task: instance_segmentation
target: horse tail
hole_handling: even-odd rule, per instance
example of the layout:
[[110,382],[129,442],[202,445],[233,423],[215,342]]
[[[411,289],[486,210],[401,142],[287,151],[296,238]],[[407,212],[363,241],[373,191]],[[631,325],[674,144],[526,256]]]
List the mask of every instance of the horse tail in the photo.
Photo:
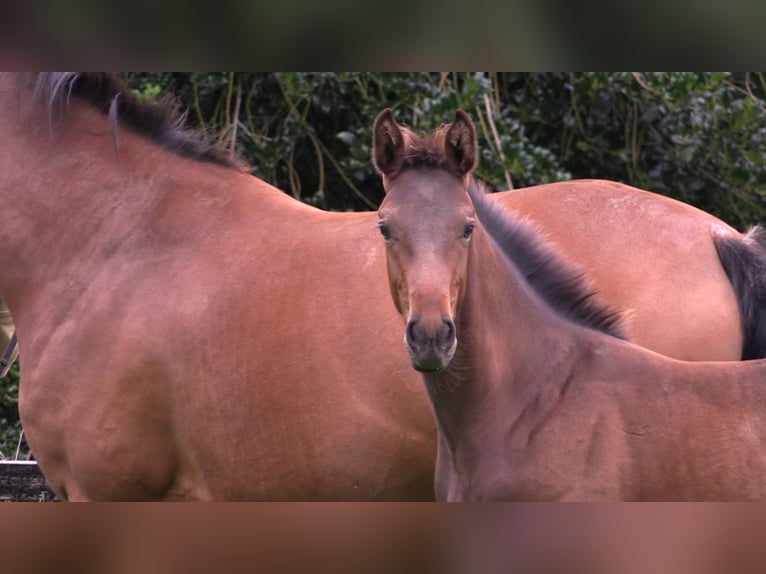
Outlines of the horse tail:
[[742,360],[754,359],[766,357],[766,227],[756,226],[743,236],[714,234],[714,243],[721,263],[733,287],[738,301],[743,331],[743,341]]

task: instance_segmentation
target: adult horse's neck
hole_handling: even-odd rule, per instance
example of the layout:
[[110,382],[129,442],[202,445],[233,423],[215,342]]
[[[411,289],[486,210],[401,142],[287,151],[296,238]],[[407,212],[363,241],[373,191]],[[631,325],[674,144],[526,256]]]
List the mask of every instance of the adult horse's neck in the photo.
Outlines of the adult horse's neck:
[[93,284],[99,273],[110,272],[104,263],[126,249],[139,250],[150,243],[157,247],[152,254],[161,253],[163,246],[178,241],[180,235],[192,229],[203,234],[207,225],[204,215],[231,198],[236,178],[245,178],[238,170],[181,157],[123,126],[112,127],[107,116],[91,105],[73,96],[55,107],[50,118],[44,101],[35,101],[31,96],[31,88],[5,75],[0,80],[0,141],[4,142],[0,160],[0,292],[16,316],[24,305],[46,301],[64,306]]
[[[558,396],[576,359],[579,344],[578,337],[589,331],[562,318],[545,303],[495,245],[480,226],[474,233],[469,256],[466,292],[456,317],[457,349],[453,360],[443,372],[423,375],[434,410],[439,432],[436,488],[439,499],[455,499],[466,486],[464,469],[476,469],[477,464],[504,464],[509,459],[508,444],[512,432],[544,416],[552,399]],[[458,482],[454,484],[440,483],[440,477],[451,473],[438,472],[444,465],[450,465]],[[501,430],[490,425],[503,424]],[[542,387],[537,381],[549,381]],[[479,452],[483,461],[475,460]]]

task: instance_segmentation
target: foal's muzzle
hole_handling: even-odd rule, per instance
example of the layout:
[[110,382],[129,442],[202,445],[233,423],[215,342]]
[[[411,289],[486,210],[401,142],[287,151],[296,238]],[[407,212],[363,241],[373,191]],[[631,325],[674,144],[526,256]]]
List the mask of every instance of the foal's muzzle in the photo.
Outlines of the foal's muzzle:
[[414,369],[423,372],[431,372],[438,371],[446,367],[454,355],[457,343],[455,324],[449,316],[444,315],[434,321],[426,321],[417,315],[413,315],[406,326],[405,345],[409,353]]

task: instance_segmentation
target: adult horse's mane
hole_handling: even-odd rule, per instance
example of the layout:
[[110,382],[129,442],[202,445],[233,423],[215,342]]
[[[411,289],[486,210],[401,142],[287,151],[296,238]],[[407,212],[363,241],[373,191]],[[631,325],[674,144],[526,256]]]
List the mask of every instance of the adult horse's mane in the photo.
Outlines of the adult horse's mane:
[[185,114],[179,114],[177,104],[169,97],[156,102],[139,99],[122,81],[116,74],[103,73],[55,72],[37,73],[22,73],[17,75],[17,86],[19,90],[25,87],[32,87],[32,101],[44,101],[50,122],[68,103],[70,96],[75,96],[89,103],[108,116],[115,139],[118,121],[122,125],[152,140],[168,150],[185,157],[239,169],[243,169],[243,163],[221,147],[207,141],[202,133],[184,127]]
[[508,258],[519,270],[536,292],[554,309],[576,323],[595,329],[615,337],[626,339],[620,313],[594,299],[596,292],[588,286],[584,272],[579,271],[559,254],[551,245],[544,241],[539,232],[531,225],[514,217],[510,217],[500,204],[490,202],[487,198],[488,189],[486,185],[472,178],[468,190],[480,221],[489,235]]

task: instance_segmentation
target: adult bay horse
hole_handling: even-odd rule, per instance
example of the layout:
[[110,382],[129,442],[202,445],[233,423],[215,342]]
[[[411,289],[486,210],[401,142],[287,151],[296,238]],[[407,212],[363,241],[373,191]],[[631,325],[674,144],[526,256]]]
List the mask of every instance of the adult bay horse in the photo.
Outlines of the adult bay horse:
[[735,362],[681,362],[624,341],[619,314],[596,300],[581,276],[532,228],[490,201],[470,179],[477,155],[473,123],[459,110],[452,125],[424,138],[404,138],[389,109],[375,120],[373,159],[387,191],[379,210],[379,227],[386,247],[390,293],[398,311],[406,319],[405,342],[413,366],[421,372],[439,430],[435,488],[441,500],[746,500],[766,498],[766,360]]
[[[27,440],[52,489],[63,499],[403,499],[432,497],[436,434],[422,382],[395,346],[400,340],[399,317],[386,298],[384,247],[379,243],[375,213],[326,213],[303,204],[249,174],[220,150],[206,146],[198,135],[180,128],[170,110],[140,101],[112,77],[100,74],[45,73],[0,77],[0,186],[0,291],[17,325],[22,362],[19,409]],[[630,236],[637,254],[645,250],[677,270],[665,293],[673,306],[678,293],[702,284],[724,284],[725,295],[708,301],[728,327],[670,325],[681,349],[697,346],[699,331],[709,338],[699,349],[739,358],[743,341],[735,298],[710,241],[699,255],[715,273],[686,274],[690,246],[658,245],[648,233]],[[612,279],[637,295],[620,294],[635,317],[664,317],[663,287],[633,285],[633,267],[606,259],[595,270],[604,286]],[[662,226],[674,211],[659,209],[644,216]],[[559,219],[559,209],[549,213],[528,209],[542,223]],[[600,224],[613,212],[592,206],[591,218]],[[360,336],[358,324],[376,325],[376,332]],[[610,198],[632,195],[630,189],[613,188]],[[588,269],[591,251],[582,251],[578,260]],[[604,237],[603,244],[619,243],[620,237]],[[652,332],[641,342],[651,346]],[[693,345],[682,343],[693,332]]]
[[376,338],[359,338],[347,328],[361,319],[396,337],[396,314],[384,303],[359,311],[363,301],[383,299],[386,289],[376,280],[386,272],[371,213],[347,214],[323,212],[298,202],[253,176],[196,135],[178,128],[170,111],[142,103],[107,75],[43,74],[0,78],[0,205],[4,206],[0,238],[0,291],[16,323],[22,361],[19,408],[28,443],[52,489],[63,499],[320,499],[431,498],[436,435],[420,383],[394,353],[371,373],[371,358],[380,356]]

